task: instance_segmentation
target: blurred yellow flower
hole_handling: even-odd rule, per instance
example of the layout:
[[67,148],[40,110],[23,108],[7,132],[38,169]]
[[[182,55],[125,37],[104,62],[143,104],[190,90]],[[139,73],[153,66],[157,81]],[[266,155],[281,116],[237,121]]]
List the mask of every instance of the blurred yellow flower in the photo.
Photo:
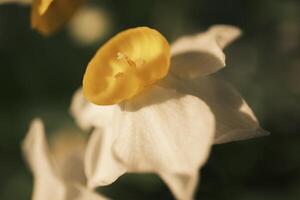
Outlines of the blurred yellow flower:
[[[128,30],[120,33],[100,48],[87,67],[83,82],[83,92],[80,88],[74,95],[71,107],[71,111],[77,122],[83,129],[95,128],[88,143],[85,161],[85,168],[89,187],[93,188],[110,184],[123,174],[127,172],[153,172],[158,174],[170,188],[176,199],[191,200],[193,196],[198,180],[199,169],[205,164],[213,144],[245,139],[265,135],[251,109],[236,91],[226,83],[209,75],[225,66],[225,56],[222,50],[240,35],[241,31],[237,27],[222,25],[212,26],[208,31],[192,36],[185,36],[172,43],[171,48],[165,38],[157,31],[149,28],[143,27]],[[90,101],[97,104],[113,104],[106,106],[96,105],[86,101],[85,97]]]
[[59,134],[56,138],[53,138],[51,148],[50,150],[46,140],[43,122],[39,119],[35,119],[32,123],[25,139],[22,144],[22,150],[34,177],[34,187],[32,197],[33,200],[74,200],[72,199],[81,200],[103,200],[107,199],[90,190],[85,188],[86,180],[83,169],[83,157],[86,143],[84,139],[76,134],[64,133],[63,135]]
[[57,30],[69,20],[82,3],[85,0],[33,0],[32,4],[31,19],[31,27],[37,30],[41,33],[45,35],[49,35]]
[[31,5],[31,28],[35,29],[44,35],[49,35],[55,32],[71,18],[75,12],[81,5],[85,0],[0,0],[0,3],[12,3],[27,4]]

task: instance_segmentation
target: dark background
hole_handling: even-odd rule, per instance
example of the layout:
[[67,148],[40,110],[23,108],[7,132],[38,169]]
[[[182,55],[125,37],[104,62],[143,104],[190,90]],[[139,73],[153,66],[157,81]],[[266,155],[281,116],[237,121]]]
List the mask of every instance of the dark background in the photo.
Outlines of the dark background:
[[[224,51],[227,55],[227,67],[219,72],[219,76],[233,84],[241,93],[253,109],[261,123],[262,127],[271,132],[271,136],[215,146],[208,162],[202,171],[201,181],[196,194],[197,199],[220,200],[300,200],[300,194],[300,44],[300,2],[295,0],[140,0],[96,0],[91,2],[109,12],[114,24],[109,34],[96,44],[83,47],[73,41],[65,29],[46,39],[30,29],[29,18],[30,8],[14,5],[0,5],[0,151],[0,200],[19,200],[29,199],[32,187],[32,178],[22,159],[20,144],[24,137],[31,119],[37,116],[42,117],[50,133],[62,127],[75,125],[69,114],[69,106],[72,94],[80,85],[86,65],[103,41],[118,32],[126,28],[144,25],[156,28],[172,41],[180,35],[194,33],[204,30],[211,25],[219,23],[236,25],[243,29],[244,36]],[[104,188],[104,193],[116,199],[172,199],[170,192],[160,179],[153,175],[125,175],[109,187]]]

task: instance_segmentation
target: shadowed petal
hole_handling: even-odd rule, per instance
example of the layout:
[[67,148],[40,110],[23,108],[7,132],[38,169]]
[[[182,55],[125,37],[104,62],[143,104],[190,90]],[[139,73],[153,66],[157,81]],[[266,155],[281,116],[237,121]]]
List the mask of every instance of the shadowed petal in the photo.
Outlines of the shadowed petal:
[[216,144],[240,140],[247,139],[255,137],[267,135],[268,133],[261,128],[256,117],[251,109],[243,98],[239,94],[234,88],[224,81],[222,81],[213,77],[204,77],[193,80],[181,80],[175,77],[169,76],[166,82],[171,88],[176,88],[178,91],[199,97],[202,100],[209,106],[213,113],[215,117],[216,121],[216,129],[215,142]]
[[85,162],[85,169],[88,180],[89,187],[94,188],[98,186],[102,186],[110,184],[115,181],[115,180],[126,172],[125,168],[116,160],[113,154],[112,149],[112,145],[119,133],[109,131],[109,128],[106,132],[102,132],[99,128],[93,132],[88,145],[86,153]]
[[56,134],[51,134],[50,143],[49,141],[51,154],[55,162],[56,166],[60,176],[64,181],[68,182],[77,183],[82,185],[86,185],[86,178],[84,172],[84,162],[83,162],[85,151],[87,139],[82,133],[74,129],[64,128],[54,133]]
[[112,145],[116,138],[120,134],[117,132],[112,132],[112,127],[116,126],[118,119],[117,119],[122,113],[118,105],[106,106],[101,106],[90,103],[86,101],[82,93],[82,89],[79,89],[75,94],[72,100],[71,107],[71,113],[75,119],[77,123],[81,128],[86,129],[95,128],[89,140],[86,151],[85,162],[85,171],[88,179],[88,183],[89,187],[94,188],[98,186],[108,185],[116,180],[120,176],[125,173],[125,169],[122,166],[114,157],[112,153]]
[[199,169],[205,162],[210,151],[214,136],[214,118],[208,106],[198,98],[188,95],[182,95],[173,90],[165,89],[161,87],[154,86],[139,96],[123,104],[123,113],[114,124],[114,131],[120,134],[113,146],[115,154],[118,158],[126,167],[129,172],[148,172],[189,174]]
[[181,78],[194,78],[206,75],[213,73],[217,71],[225,66],[225,56],[223,52],[223,49],[241,35],[241,31],[237,27],[226,25],[216,25],[211,27],[208,31],[192,36],[188,36],[182,37],[175,41],[171,46],[172,59],[170,71]]

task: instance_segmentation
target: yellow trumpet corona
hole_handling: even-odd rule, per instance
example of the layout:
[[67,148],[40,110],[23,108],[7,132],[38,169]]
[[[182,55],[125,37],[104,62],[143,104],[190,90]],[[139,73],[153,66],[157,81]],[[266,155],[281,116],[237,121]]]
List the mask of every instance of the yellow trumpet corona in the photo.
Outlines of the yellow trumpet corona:
[[147,27],[140,27],[126,30],[116,35],[101,47],[97,52],[88,65],[83,80],[83,93],[87,100],[95,104],[102,105],[112,105],[129,99],[141,92],[146,87],[151,85],[166,76],[169,70],[170,62],[170,49],[169,44],[162,34],[155,30]]

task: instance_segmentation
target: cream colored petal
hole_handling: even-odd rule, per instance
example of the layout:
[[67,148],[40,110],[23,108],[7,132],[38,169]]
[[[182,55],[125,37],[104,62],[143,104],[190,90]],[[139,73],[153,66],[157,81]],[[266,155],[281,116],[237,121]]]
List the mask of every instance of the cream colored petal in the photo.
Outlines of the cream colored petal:
[[85,117],[87,115],[84,113],[88,112],[86,110],[90,110],[89,112],[93,112],[93,109],[88,109],[89,107],[93,107],[93,104],[89,103],[84,97],[82,92],[82,88],[79,88],[74,94],[72,98],[70,109],[70,112],[71,114],[74,118],[78,126],[83,129],[86,130],[90,129],[92,127],[92,123],[89,121],[93,120],[93,118]]
[[246,102],[234,88],[230,85],[224,81],[222,81],[213,77],[204,77],[193,80],[182,80],[169,76],[167,81],[171,88],[177,88],[178,91],[199,97],[202,100],[207,103],[214,115],[216,119],[216,133],[215,142],[216,144],[240,140],[261,136],[269,134],[261,128],[257,119],[252,110]]
[[172,58],[170,71],[181,78],[194,78],[207,75],[213,73],[217,71],[225,66],[225,56],[222,50],[229,44],[239,37],[241,33],[240,29],[236,27],[227,25],[216,25],[211,27],[208,31],[192,36],[187,36],[180,38],[174,42],[171,46]]
[[[112,150],[112,146],[118,135],[118,132],[111,132],[109,128],[105,131],[101,131],[98,127],[92,134],[90,139],[88,145],[85,158],[85,170],[88,180],[88,185],[90,188],[94,188],[98,186],[102,186],[110,184],[115,181],[115,180],[126,172],[125,168],[116,160],[113,154]],[[114,122],[109,126],[114,126]]]
[[33,174],[34,178],[33,200],[52,200],[54,199],[59,200],[63,200],[66,191],[63,182],[58,178],[57,173],[51,160],[49,153],[48,146],[46,142],[43,124],[41,120],[37,119],[31,123],[30,129],[22,145],[22,149],[25,157],[30,167]]
[[214,118],[208,106],[198,98],[188,95],[182,95],[174,90],[165,89],[157,86],[153,86],[139,96],[123,104],[123,112],[113,126],[115,132],[120,134],[113,146],[115,154],[118,158],[127,168],[129,172],[156,172],[161,173],[166,172],[170,173],[189,174],[199,169],[205,162],[210,151],[214,136]]
[[177,174],[165,173],[161,173],[160,176],[165,182],[167,184],[171,191],[174,195],[176,199],[181,200],[190,200],[194,199],[194,194],[197,186],[198,180],[198,173],[196,170],[196,172],[186,175],[188,174]]
[[32,4],[32,0],[0,0],[0,4],[7,4],[14,3],[22,5],[31,5]]
[[52,160],[52,154],[50,154],[45,135],[44,127],[42,121],[39,119],[35,119],[31,124],[30,129],[27,135],[22,144],[22,149],[25,157],[29,165],[34,177],[34,186],[32,198],[34,200],[98,200],[102,200],[106,199],[106,198],[92,191],[85,188],[77,182],[71,182],[72,178],[67,180],[60,176],[59,169]]
[[112,119],[113,121],[112,116],[114,112],[121,112],[121,111],[118,105],[106,106],[99,106],[91,103],[86,100],[83,95],[82,90],[80,87],[75,93],[72,99],[70,111],[76,122],[82,129],[87,130],[93,127],[103,127],[107,125],[111,125]]
[[83,97],[82,91],[80,88],[74,95],[71,105],[71,113],[80,127],[84,129],[88,129],[95,128],[95,129],[90,138],[87,146],[85,158],[85,171],[87,176],[88,182],[89,187],[94,188],[98,186],[106,185],[111,183],[115,181],[118,177],[125,173],[125,169],[115,159],[112,153],[112,145],[118,135],[118,132],[112,132],[111,128],[116,125],[118,120],[116,118],[122,113],[118,105],[106,106],[101,106],[90,103]]

